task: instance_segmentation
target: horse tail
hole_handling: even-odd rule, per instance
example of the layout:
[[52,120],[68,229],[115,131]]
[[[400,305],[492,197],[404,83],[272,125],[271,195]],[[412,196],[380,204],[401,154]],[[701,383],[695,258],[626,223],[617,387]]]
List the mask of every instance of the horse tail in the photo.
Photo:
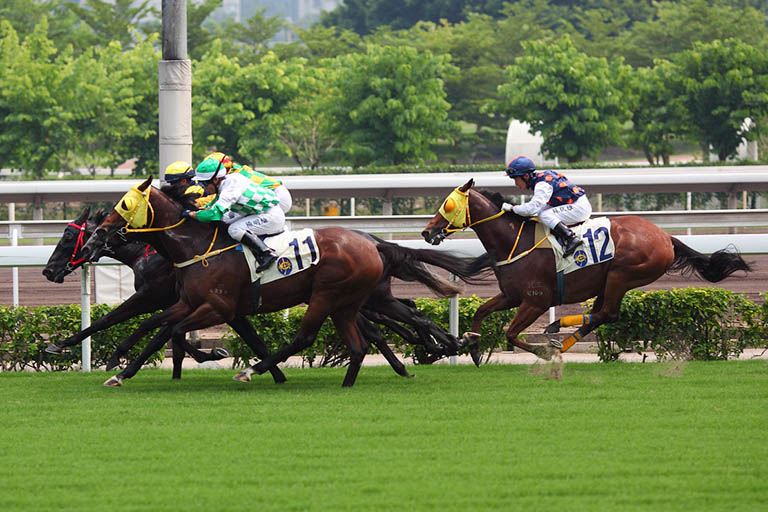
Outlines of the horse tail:
[[[434,274],[424,265],[428,264],[441,268],[450,272],[463,281],[468,283],[477,281],[474,276],[489,266],[489,261],[484,268],[478,263],[468,262],[444,252],[428,249],[413,249],[405,247],[376,238],[378,249],[384,263],[384,277],[396,277],[401,280],[410,282],[419,281],[440,296],[447,297],[455,295],[461,291],[461,287],[455,283]],[[486,261],[490,260],[486,257]]]
[[718,282],[740,270],[747,272],[752,270],[751,264],[745,261],[737,250],[722,249],[715,252],[710,256],[698,252],[683,243],[675,237],[671,237],[674,249],[674,261],[666,272],[679,272],[683,275],[688,275],[695,273],[710,282]]

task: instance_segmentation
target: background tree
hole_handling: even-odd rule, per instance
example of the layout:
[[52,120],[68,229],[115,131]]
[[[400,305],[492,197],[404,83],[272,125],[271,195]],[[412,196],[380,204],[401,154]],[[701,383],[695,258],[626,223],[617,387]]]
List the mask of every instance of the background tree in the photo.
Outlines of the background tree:
[[655,15],[645,21],[637,22],[618,39],[618,47],[622,50],[627,63],[637,67],[641,66],[650,67],[656,58],[669,58],[673,55],[692,48],[695,42],[708,42],[735,37],[754,46],[765,49],[768,42],[768,32],[765,13],[750,7],[740,7],[734,2],[710,2],[706,0],[659,1]]
[[117,137],[121,134],[135,130],[135,121],[132,116],[136,100],[128,67],[119,63],[121,54],[119,43],[114,43],[105,48],[92,49],[74,57],[71,47],[60,53],[47,37],[48,22],[44,19],[22,43],[12,28],[6,21],[0,22],[0,112],[3,129],[0,133],[0,157],[12,167],[28,170],[36,177],[42,177],[45,169],[58,171],[71,153],[83,152],[84,146],[99,139]]
[[223,0],[203,0],[199,3],[187,1],[187,48],[189,59],[194,60],[200,60],[209,50],[211,45],[215,38],[210,23],[206,26],[206,21],[214,10],[222,6]]
[[653,68],[640,68],[634,71],[629,82],[631,93],[632,127],[627,134],[628,146],[641,150],[651,165],[660,164],[669,165],[674,141],[682,139],[687,134],[686,112],[674,83],[678,80],[679,68],[669,61],[659,60]]
[[579,161],[585,156],[595,158],[605,147],[619,143],[622,126],[630,117],[629,106],[624,93],[630,69],[618,60],[609,61],[587,56],[576,49],[567,35],[552,43],[532,41],[524,44],[525,54],[515,60],[515,65],[508,68],[507,82],[499,88],[499,101],[489,103],[489,108],[530,124],[532,133],[540,132],[544,139],[542,149],[547,155],[567,158],[569,162]]
[[91,46],[105,46],[113,41],[117,41],[125,48],[131,48],[137,40],[135,36],[136,31],[146,35],[157,32],[160,26],[157,22],[160,13],[150,5],[150,0],[143,0],[137,3],[133,0],[86,0],[84,7],[77,3],[67,2],[66,6],[75,13],[78,18],[91,29],[83,48]]
[[241,64],[255,63],[268,49],[268,43],[288,24],[280,17],[269,17],[265,16],[266,7],[259,10],[243,24],[227,18],[222,24],[213,25],[213,36],[227,42],[219,48],[225,55],[238,58]]
[[329,107],[338,95],[328,86],[335,81],[330,75],[336,70],[324,67],[317,66],[307,68],[301,78],[300,93],[282,109],[281,116],[283,122],[279,132],[276,147],[280,148],[288,155],[303,169],[316,170],[325,159],[338,146],[339,138],[333,127],[333,121],[329,113]]
[[223,55],[220,50],[221,40],[216,40],[209,54],[193,66],[193,122],[194,150],[198,156],[211,149],[222,151],[243,162],[254,162],[265,157],[269,149],[274,146],[283,123],[281,112],[283,108],[301,93],[299,87],[301,75],[305,72],[304,60],[298,59],[281,61],[274,53],[268,52],[258,63],[241,66],[237,60]]
[[[705,159],[711,145],[721,162],[734,154],[743,139],[752,140],[759,135],[759,128],[768,113],[768,56],[762,51],[736,39],[707,43],[695,43],[693,49],[684,52],[675,58],[680,70],[678,77],[682,103],[688,114],[690,128],[693,136],[701,145]],[[745,118],[751,118],[754,124],[751,130],[745,125]]]
[[388,47],[368,45],[366,53],[344,55],[334,59],[333,66],[338,72],[334,90],[339,92],[329,111],[334,119],[335,130],[339,135],[346,160],[355,167],[374,162],[393,164],[436,158],[429,146],[441,139],[450,140],[458,127],[447,118],[449,108],[441,77],[453,70],[446,57],[405,47]]

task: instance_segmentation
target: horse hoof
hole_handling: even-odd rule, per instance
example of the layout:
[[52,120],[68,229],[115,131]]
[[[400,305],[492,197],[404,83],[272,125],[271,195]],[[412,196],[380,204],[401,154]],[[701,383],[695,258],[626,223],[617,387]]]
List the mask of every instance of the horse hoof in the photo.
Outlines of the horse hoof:
[[481,334],[475,332],[469,331],[466,332],[462,334],[462,340],[467,341],[474,341],[480,338]]
[[50,343],[45,349],[46,354],[47,353],[59,355],[63,353],[64,351],[62,347],[60,347],[54,343]]
[[539,346],[534,349],[533,353],[542,359],[547,361],[551,360],[553,356],[557,351],[546,346]]
[[113,376],[104,382],[104,386],[109,387],[121,387],[122,385],[122,379],[117,376]]
[[553,322],[546,327],[544,331],[545,334],[551,334],[558,333],[560,330],[560,320],[555,320],[557,321]]
[[473,362],[476,366],[476,367],[480,367],[482,360],[482,355],[478,349],[477,350],[477,346],[472,346],[474,347],[470,347],[469,352]]
[[244,371],[242,371],[233,376],[233,380],[241,382],[250,382],[251,378],[249,374]]
[[563,349],[563,345],[561,341],[557,339],[550,339],[549,343],[551,347],[552,347],[558,350],[558,351]]
[[221,347],[216,347],[212,350],[212,354],[216,356],[219,359],[230,357],[230,354],[225,348]]

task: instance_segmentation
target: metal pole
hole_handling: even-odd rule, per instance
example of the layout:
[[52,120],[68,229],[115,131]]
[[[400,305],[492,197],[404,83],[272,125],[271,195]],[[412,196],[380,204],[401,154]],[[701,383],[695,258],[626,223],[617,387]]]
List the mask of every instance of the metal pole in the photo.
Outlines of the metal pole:
[[[690,191],[686,193],[686,210],[692,210],[692,191],[691,193]],[[692,232],[690,227],[688,227],[687,230],[687,235],[691,235]]]
[[350,216],[354,217],[356,213],[355,211],[356,209],[356,202],[354,197],[351,197],[350,200]]
[[[13,307],[19,307],[19,278],[18,267],[12,267],[12,293]],[[18,246],[18,228],[13,226],[11,233],[11,246],[15,247]]]
[[[458,296],[450,297],[449,312],[449,328],[450,332],[454,337],[458,338],[459,322],[459,300]],[[453,365],[457,365],[457,357],[453,354],[449,359],[449,364]],[[449,281],[456,281],[456,276],[451,273],[449,277]]]
[[164,169],[171,163],[178,160],[192,162],[191,95],[191,63],[187,58],[187,41],[186,0],[162,0],[162,59],[159,63],[158,71],[159,87],[159,174],[162,181],[164,177]]
[[[90,302],[91,292],[90,273],[91,265],[86,264],[82,266],[81,279],[81,331],[91,326],[91,313]],[[82,342],[81,348],[82,372],[91,372],[91,338],[87,337]]]

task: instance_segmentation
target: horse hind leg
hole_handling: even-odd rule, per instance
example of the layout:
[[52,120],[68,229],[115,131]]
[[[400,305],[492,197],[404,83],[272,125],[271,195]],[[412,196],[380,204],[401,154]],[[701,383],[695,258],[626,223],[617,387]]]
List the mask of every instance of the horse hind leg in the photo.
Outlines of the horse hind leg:
[[373,342],[385,358],[396,373],[404,377],[413,377],[408,372],[405,366],[389,347],[378,329],[361,313],[358,316],[357,322],[359,331],[364,338]]
[[370,343],[362,336],[358,330],[356,321],[361,303],[346,306],[333,312],[331,315],[332,320],[341,339],[347,343],[350,353],[350,361],[346,374],[341,387],[349,387],[353,386]]

